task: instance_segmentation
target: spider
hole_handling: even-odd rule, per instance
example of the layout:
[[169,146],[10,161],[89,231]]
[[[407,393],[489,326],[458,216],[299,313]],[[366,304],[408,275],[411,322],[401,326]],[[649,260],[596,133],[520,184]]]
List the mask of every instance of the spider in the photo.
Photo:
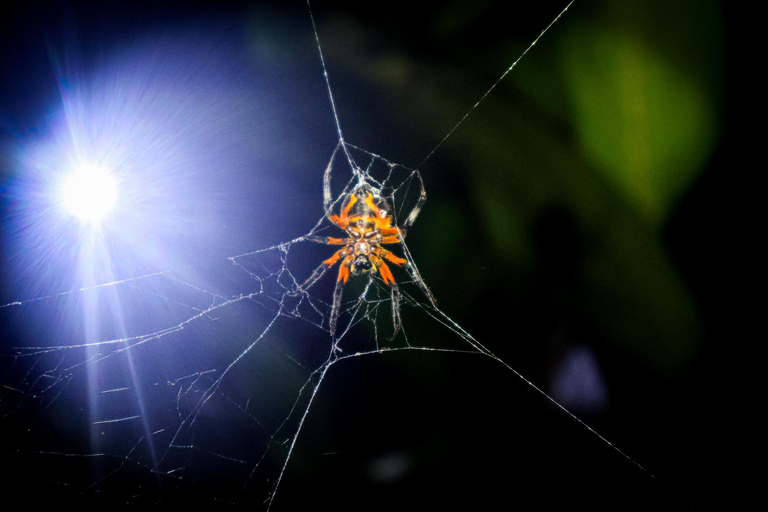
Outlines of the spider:
[[389,205],[379,190],[362,179],[344,199],[339,215],[331,214],[330,178],[327,170],[324,182],[324,194],[327,218],[348,235],[342,238],[334,237],[307,236],[308,240],[329,245],[343,246],[321,264],[299,288],[298,293],[307,290],[329,269],[340,262],[336,285],[334,290],[329,327],[331,335],[335,334],[339,315],[343,288],[351,275],[374,274],[378,273],[391,292],[394,331],[390,339],[394,338],[401,328],[400,315],[400,290],[386,261],[406,269],[415,283],[422,289],[432,305],[436,307],[435,299],[415,268],[405,259],[397,256],[381,245],[402,243],[407,231],[414,222],[426,200],[426,193],[422,182],[420,197],[401,227],[393,226]]

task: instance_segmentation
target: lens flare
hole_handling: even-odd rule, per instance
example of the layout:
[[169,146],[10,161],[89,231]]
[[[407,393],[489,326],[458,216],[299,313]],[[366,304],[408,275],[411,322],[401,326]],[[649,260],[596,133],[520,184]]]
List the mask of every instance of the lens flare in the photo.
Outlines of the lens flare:
[[84,222],[91,223],[98,223],[111,211],[117,201],[118,191],[116,180],[108,170],[93,164],[85,164],[77,169],[65,179],[62,191],[64,206],[67,212]]

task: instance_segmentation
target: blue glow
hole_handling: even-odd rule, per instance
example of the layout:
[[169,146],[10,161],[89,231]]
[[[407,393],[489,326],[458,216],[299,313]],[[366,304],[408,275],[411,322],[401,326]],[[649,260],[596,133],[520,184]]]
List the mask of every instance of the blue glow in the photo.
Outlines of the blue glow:
[[[300,131],[275,110],[274,90],[279,87],[257,78],[242,40],[199,27],[129,40],[87,66],[72,56],[50,55],[56,71],[55,106],[38,121],[39,129],[15,140],[7,153],[14,171],[8,185],[8,214],[3,226],[10,256],[6,271],[11,278],[4,292],[16,299],[29,300],[61,294],[61,303],[40,301],[39,330],[59,335],[41,336],[65,347],[70,342],[83,347],[84,388],[70,387],[88,416],[90,451],[98,454],[112,438],[105,435],[105,420],[112,418],[114,403],[103,394],[104,383],[119,375],[127,390],[120,404],[134,404],[153,463],[156,457],[146,410],[154,405],[145,388],[147,367],[155,360],[176,360],[179,354],[159,345],[149,357],[128,351],[110,367],[101,361],[100,343],[112,340],[127,345],[130,336],[157,330],[155,323],[174,325],[174,311],[149,309],[144,301],[130,300],[116,288],[103,284],[163,272],[210,289],[221,289],[217,274],[207,269],[208,260],[231,267],[226,256],[269,244],[260,238],[255,218],[269,220],[281,203],[261,185],[265,176],[288,176],[280,171],[297,152],[282,152],[279,145]],[[142,298],[165,293],[146,284]],[[286,185],[272,178],[272,187]]]
[[[204,261],[226,261],[226,257],[258,245],[253,218],[267,218],[275,205],[267,200],[275,194],[262,191],[261,180],[265,175],[276,176],[296,152],[282,152],[279,145],[298,130],[286,122],[273,95],[283,85],[270,83],[257,76],[244,43],[229,34],[225,39],[216,28],[197,26],[129,39],[87,66],[67,49],[50,56],[57,76],[55,107],[38,122],[38,130],[19,139],[7,154],[17,162],[9,187],[10,207],[4,223],[11,256],[12,298],[29,298],[89,286],[76,269],[91,266],[95,284],[160,271],[187,271]],[[109,262],[110,273],[100,261],[82,262],[87,244],[101,247],[97,253]]]

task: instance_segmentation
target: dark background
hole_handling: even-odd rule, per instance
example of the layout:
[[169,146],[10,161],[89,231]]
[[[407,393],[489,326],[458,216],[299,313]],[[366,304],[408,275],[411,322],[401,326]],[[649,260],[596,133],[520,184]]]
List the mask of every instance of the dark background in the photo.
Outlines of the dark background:
[[[564,2],[503,3],[462,1],[426,10],[407,2],[368,7],[338,1],[312,5],[346,141],[422,172],[430,199],[410,235],[408,246],[442,310],[497,356],[571,410],[628,458],[564,413],[498,362],[482,356],[423,352],[390,353],[341,361],[327,373],[303,429],[275,501],[277,511],[327,504],[346,509],[479,509],[581,504],[604,508],[689,508],[721,499],[738,499],[750,488],[739,458],[750,436],[739,433],[742,360],[751,355],[737,283],[743,265],[737,226],[744,224],[742,189],[749,183],[742,157],[733,81],[732,14],[717,2],[577,2],[426,162],[427,155],[562,8]],[[171,232],[158,231],[166,258],[160,265],[124,236],[112,240],[116,280],[170,268],[224,295],[240,293],[244,281],[223,270],[227,257],[274,245],[307,232],[322,214],[321,178],[338,138],[305,4],[172,2],[149,3],[13,2],[2,7],[0,38],[0,134],[2,138],[3,304],[69,290],[65,268],[36,252],[23,193],[25,149],[50,136],[64,94],[79,81],[94,84],[101,70],[141,49],[151,71],[163,68],[164,45],[175,44],[168,74],[200,65],[189,93],[206,125],[192,135],[191,146],[212,148],[193,179],[179,175],[184,220]],[[57,453],[77,453],[80,440],[59,433],[60,415],[78,415],[77,398],[15,402],[6,392],[2,420],[4,490],[31,502],[260,502],[265,496],[257,485],[233,496],[225,474],[198,452],[178,464],[196,468],[185,480],[162,482],[145,467],[117,473],[102,482],[100,463],[39,454],[40,446]],[[36,359],[14,359],[14,347],[38,344],[28,320],[5,307],[3,317],[5,386]],[[575,353],[589,356],[581,381],[597,377],[602,398],[559,395],[556,380]],[[438,346],[450,335],[417,309],[403,313],[412,346]],[[196,436],[238,435],[242,420],[221,415],[211,431],[201,426]],[[213,440],[210,446],[224,454],[230,441]],[[308,330],[305,343],[329,343]],[[266,463],[260,466],[273,479],[277,471]],[[389,480],[383,466],[397,470]]]

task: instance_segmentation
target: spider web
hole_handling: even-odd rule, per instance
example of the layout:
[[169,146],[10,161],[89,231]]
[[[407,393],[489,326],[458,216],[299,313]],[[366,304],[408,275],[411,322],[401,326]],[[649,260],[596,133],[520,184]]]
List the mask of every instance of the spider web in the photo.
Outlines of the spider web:
[[[539,421],[562,422],[567,435],[561,443],[587,442],[589,453],[602,447],[616,460],[608,471],[624,464],[636,472],[636,463],[476,340],[441,309],[432,306],[406,272],[395,272],[401,291],[402,330],[393,340],[390,289],[376,276],[356,277],[345,287],[337,334],[328,333],[334,276],[332,270],[308,290],[297,294],[297,288],[333,248],[311,241],[312,236],[340,236],[325,213],[309,232],[287,242],[230,257],[239,293],[216,292],[179,272],[161,271],[66,292],[7,303],[2,308],[5,324],[24,325],[23,337],[36,343],[3,349],[1,419],[14,435],[3,440],[3,456],[15,473],[13,482],[28,479],[44,483],[58,496],[91,500],[194,503],[202,497],[217,501],[259,504],[279,510],[301,502],[302,489],[312,488],[312,504],[325,486],[343,487],[347,496],[365,495],[368,488],[353,493],[349,483],[332,478],[313,483],[319,462],[302,460],[304,439],[320,435],[321,423],[335,421],[331,404],[352,393],[344,388],[363,367],[375,377],[356,376],[363,382],[393,381],[371,358],[393,362],[401,382],[392,384],[395,394],[404,392],[425,400],[420,384],[400,366],[421,373],[422,364],[439,372],[443,363],[471,374],[492,373],[479,387],[462,382],[465,392],[478,391],[514,426],[525,419],[508,420],[508,411],[536,410],[544,420],[533,420],[513,435],[504,434],[505,443],[518,443]],[[336,116],[339,140],[327,166],[334,211],[361,178],[377,185],[394,207],[394,224],[400,224],[418,199],[423,180],[419,172],[344,141]],[[411,453],[389,448],[367,462],[373,481],[395,482],[418,462]],[[533,468],[530,461],[516,470],[501,466],[484,468],[488,487],[502,488],[507,479],[540,477],[545,468]],[[50,326],[71,318],[86,318],[94,305],[99,328],[89,333],[88,322],[60,331]],[[496,426],[466,433],[479,450],[500,449],[502,442],[483,443],[480,437],[489,432],[496,439]],[[442,485],[422,476],[415,479],[418,490],[402,491],[421,500]],[[470,423],[490,424],[503,420],[492,412],[472,409]],[[414,410],[414,397],[403,396],[377,411]],[[456,503],[483,504],[483,491],[470,490]],[[404,242],[392,250],[406,258],[418,274],[418,263]],[[455,465],[472,465],[473,458],[458,453]],[[309,449],[319,459],[334,457],[316,447]],[[362,434],[367,441],[385,435],[382,430]],[[477,485],[465,469],[456,478]],[[329,488],[330,502],[337,502],[341,493]],[[556,452],[562,445],[553,439],[549,449]],[[586,428],[572,434],[577,423]],[[330,101],[335,99],[328,81]],[[508,458],[514,447],[503,450]],[[117,315],[124,321],[109,322]]]

